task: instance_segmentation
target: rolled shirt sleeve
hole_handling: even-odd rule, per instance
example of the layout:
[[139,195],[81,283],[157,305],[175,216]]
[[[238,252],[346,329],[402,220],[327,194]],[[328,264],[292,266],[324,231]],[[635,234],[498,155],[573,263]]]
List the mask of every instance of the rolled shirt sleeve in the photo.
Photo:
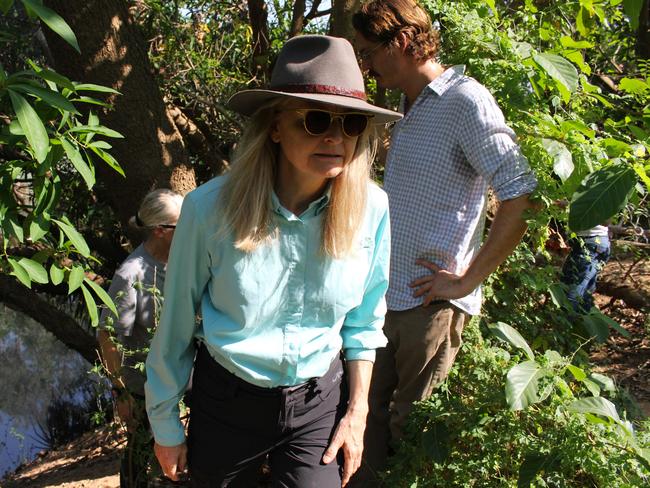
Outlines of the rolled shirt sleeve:
[[193,342],[196,325],[196,319],[203,293],[209,278],[209,257],[206,247],[206,238],[203,220],[199,214],[191,194],[185,198],[175,232],[170,252],[164,294],[165,299],[159,324],[152,342],[146,363],[147,381],[145,386],[147,411],[156,443],[165,446],[173,446],[184,442],[184,430],[179,418],[179,401],[183,395],[191,373],[195,350]]
[[347,360],[362,360],[375,361],[375,349],[386,346],[387,340],[383,333],[383,327],[386,308],[385,296],[388,286],[390,254],[390,224],[387,200],[385,194],[380,191],[371,191],[368,196],[376,201],[380,199],[386,203],[380,207],[383,211],[379,215],[375,236],[370,268],[365,284],[365,289],[362,303],[347,314],[341,330],[344,353]]

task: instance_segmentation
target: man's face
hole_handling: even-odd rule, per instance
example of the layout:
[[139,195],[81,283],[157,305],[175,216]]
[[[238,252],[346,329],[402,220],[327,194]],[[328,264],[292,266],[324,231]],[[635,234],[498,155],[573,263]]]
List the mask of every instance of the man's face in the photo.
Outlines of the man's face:
[[387,88],[399,88],[399,74],[396,69],[395,62],[398,61],[395,57],[400,55],[395,49],[391,49],[387,44],[368,40],[358,31],[355,35],[355,46],[362,70],[367,72],[371,76],[377,80],[378,85]]

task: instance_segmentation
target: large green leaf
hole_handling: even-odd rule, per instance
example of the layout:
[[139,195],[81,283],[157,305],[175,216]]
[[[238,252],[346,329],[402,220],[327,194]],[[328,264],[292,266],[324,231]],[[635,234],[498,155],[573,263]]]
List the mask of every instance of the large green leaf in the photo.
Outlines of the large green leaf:
[[55,264],[52,264],[50,268],[50,277],[51,281],[54,285],[58,285],[63,282],[64,277],[65,275],[64,270]]
[[34,109],[23,96],[12,90],[8,89],[14,111],[29,143],[34,151],[34,155],[40,164],[46,159],[50,144],[48,134],[42,121]]
[[590,397],[586,398],[582,398],[574,401],[566,407],[569,412],[587,413],[604,416],[610,418],[619,423],[621,420],[614,404],[608,400],[602,397]]
[[74,265],[71,270],[68,276],[68,295],[80,287],[84,281],[85,275],[84,269],[80,266]]
[[19,91],[23,93],[35,96],[41,99],[52,106],[75,114],[79,113],[73,104],[66,98],[59,93],[55,91],[31,85],[23,84],[11,84],[10,86],[12,90]]
[[96,303],[92,295],[85,285],[81,284],[81,288],[89,315],[91,320],[91,325],[94,327],[98,325],[99,321],[98,311]]
[[19,263],[25,270],[29,275],[31,281],[43,284],[48,283],[48,274],[45,268],[39,263],[35,261],[28,258],[20,258]]
[[643,6],[644,0],[623,0],[624,10],[625,14],[629,19],[631,28],[635,31],[638,29],[640,16]]
[[80,54],[80,49],[76,37],[74,33],[67,23],[57,13],[45,6],[35,0],[21,0],[25,7],[32,11],[49,27],[69,44]]
[[4,14],[6,15],[8,13],[14,2],[14,0],[0,0],[0,11]]
[[553,159],[553,169],[556,175],[560,178],[562,182],[566,181],[571,175],[575,167],[574,166],[571,153],[564,144],[558,141],[549,139],[542,139],[542,145]]
[[93,290],[102,301],[117,318],[118,313],[114,303],[111,298],[108,294],[103,288],[93,281],[85,277],[84,282],[93,289]]
[[90,250],[85,240],[73,226],[68,223],[64,222],[60,220],[52,219],[59,227],[67,237],[76,249],[82,256],[86,257],[90,257]]
[[95,125],[79,125],[69,129],[68,133],[69,132],[73,132],[92,133],[102,135],[107,137],[116,138],[123,138],[124,136],[118,132],[103,126]]
[[619,89],[631,94],[642,95],[646,93],[650,89],[650,85],[647,81],[631,78],[625,77],[620,80],[619,85]]
[[573,196],[569,209],[569,226],[574,231],[582,231],[603,223],[618,213],[625,205],[630,194],[636,182],[635,170],[627,166],[617,164],[602,168],[588,175]]
[[544,53],[540,53],[533,56],[533,58],[537,64],[545,70],[549,76],[567,89],[571,93],[575,92],[578,86],[578,72],[574,65],[564,57],[554,54]]
[[444,422],[438,421],[428,426],[426,431],[422,435],[422,447],[424,452],[427,457],[427,461],[431,460],[436,463],[443,463],[449,454],[449,434],[448,429]]
[[495,336],[504,341],[517,348],[522,349],[530,360],[534,360],[534,355],[532,350],[526,341],[516,329],[505,323],[499,322],[495,324],[491,324],[488,326],[490,330]]
[[91,190],[95,183],[95,176],[92,170],[85,161],[79,150],[66,139],[62,137],[60,141],[65,151],[66,155],[83,178],[88,188]]
[[535,403],[539,400],[538,393],[538,379],[543,375],[543,370],[537,362],[528,360],[513,367],[507,374],[506,389],[506,400],[511,410],[522,410]]
[[9,263],[13,270],[10,274],[14,276],[24,285],[29,288],[31,288],[31,280],[28,273],[19,263],[19,262],[12,258],[7,258]]
[[121,94],[120,92],[112,88],[100,85],[88,83],[75,83],[75,91],[92,91],[102,93],[106,93]]
[[31,65],[37,75],[44,80],[49,81],[61,87],[67,88],[72,91],[74,91],[74,86],[71,80],[64,76],[58,73],[48,69],[41,68],[35,65]]

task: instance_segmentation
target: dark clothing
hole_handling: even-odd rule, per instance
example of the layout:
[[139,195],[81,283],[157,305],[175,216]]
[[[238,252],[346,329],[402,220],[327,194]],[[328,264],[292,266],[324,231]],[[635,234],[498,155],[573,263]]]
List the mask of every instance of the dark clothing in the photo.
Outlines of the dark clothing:
[[272,487],[315,488],[341,487],[341,458],[325,466],[321,459],[347,406],[347,394],[341,358],[337,358],[325,375],[298,386],[269,388],[255,386],[237,377],[220,366],[202,345],[197,355],[193,380],[192,408],[188,438],[188,461],[191,483],[194,488],[254,487],[259,476],[260,467],[268,455]]
[[593,293],[596,288],[597,275],[607,262],[610,256],[610,242],[608,236],[578,237],[570,240],[571,251],[563,265],[561,281],[568,286],[567,297],[573,306],[575,311],[579,313],[588,313],[594,304]]

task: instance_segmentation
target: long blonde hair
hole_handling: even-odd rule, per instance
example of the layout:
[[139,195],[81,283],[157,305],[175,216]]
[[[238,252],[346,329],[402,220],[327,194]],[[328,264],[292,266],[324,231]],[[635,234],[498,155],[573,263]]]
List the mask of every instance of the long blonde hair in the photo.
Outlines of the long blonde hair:
[[[270,131],[276,116],[278,107],[284,103],[283,99],[276,99],[256,112],[251,119],[233,156],[233,164],[221,194],[220,204],[224,225],[223,232],[233,233],[236,248],[246,252],[251,252],[274,239],[279,230],[272,227],[271,200],[275,178],[279,146],[270,139]],[[365,214],[371,166],[375,155],[376,137],[374,126],[370,125],[367,130],[359,137],[353,157],[338,176],[332,179],[329,203],[324,212],[322,223],[321,253],[336,258],[344,257],[353,250],[355,237]]]

